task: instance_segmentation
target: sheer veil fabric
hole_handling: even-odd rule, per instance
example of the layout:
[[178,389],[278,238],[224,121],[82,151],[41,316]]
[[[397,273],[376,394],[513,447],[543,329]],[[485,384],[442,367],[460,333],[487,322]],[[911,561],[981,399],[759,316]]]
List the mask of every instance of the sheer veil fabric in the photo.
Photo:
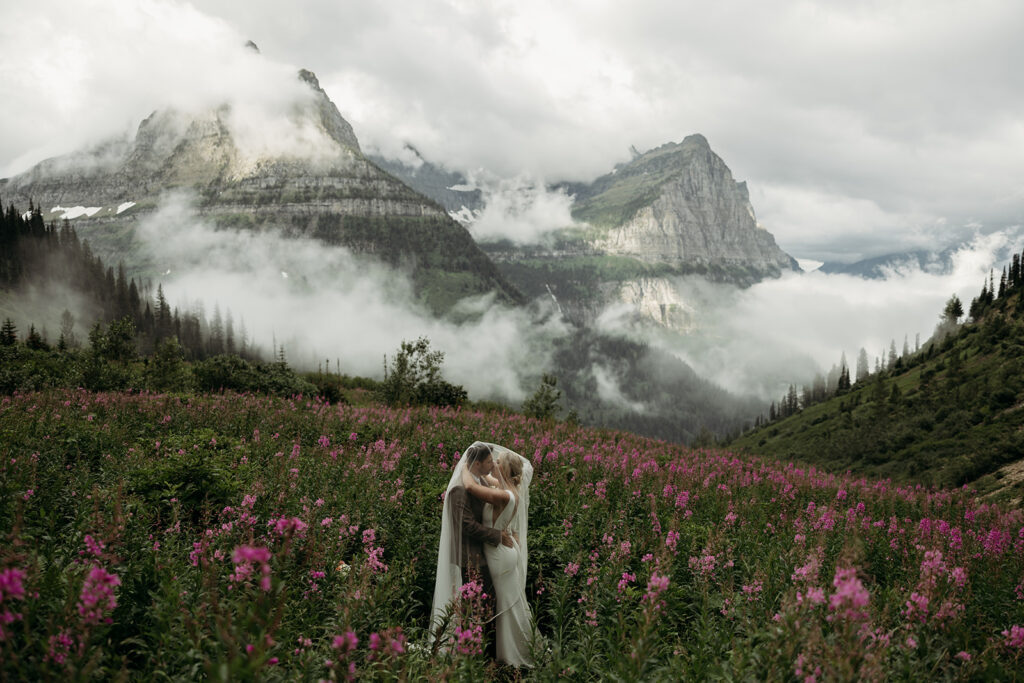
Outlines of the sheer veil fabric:
[[[465,450],[452,472],[445,494],[443,506],[433,602],[431,611],[430,640],[434,640],[436,636],[435,630],[442,621],[449,603],[457,596],[462,585],[462,544],[461,539],[462,509],[450,504],[450,492],[457,486],[462,485],[462,477],[468,466],[469,454],[480,444],[488,446],[495,464],[492,474],[498,480],[500,488],[511,489],[517,493],[513,520],[508,528],[518,536],[518,542],[521,551],[518,558],[521,588],[524,592],[528,555],[528,526],[529,490],[533,474],[533,467],[529,460],[505,447],[495,444],[477,441]],[[519,458],[522,464],[522,478],[518,486],[506,481],[498,462],[507,457]]]

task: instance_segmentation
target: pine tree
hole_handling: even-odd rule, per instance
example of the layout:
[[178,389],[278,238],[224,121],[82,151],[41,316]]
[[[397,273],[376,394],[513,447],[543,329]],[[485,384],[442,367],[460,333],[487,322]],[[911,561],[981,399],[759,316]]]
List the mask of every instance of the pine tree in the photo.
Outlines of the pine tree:
[[869,363],[867,354],[865,349],[862,347],[859,352],[857,361],[856,372],[856,380],[858,383],[863,381],[869,376]]
[[850,390],[851,385],[849,369],[846,365],[843,365],[838,384],[838,393],[844,393]]
[[215,303],[214,313],[208,340],[208,346],[210,355],[219,355],[224,353],[224,339],[223,322],[219,307],[219,304]]
[[232,316],[229,309],[226,311],[225,332],[224,336],[226,353],[234,355],[236,352],[236,347],[234,327]]
[[63,342],[66,348],[77,348],[77,340],[74,331],[74,326],[75,320],[73,315],[66,308],[61,315],[61,328],[60,338]]
[[171,311],[162,289],[162,284],[158,284],[157,295],[156,310],[154,314],[155,332],[155,337],[158,341],[171,335]]
[[18,340],[17,331],[16,327],[10,318],[6,318],[0,330],[0,345],[7,346],[12,346],[16,344]]
[[25,341],[27,347],[36,350],[48,350],[48,346],[45,342],[40,334],[36,329],[33,324],[30,324],[28,334]]

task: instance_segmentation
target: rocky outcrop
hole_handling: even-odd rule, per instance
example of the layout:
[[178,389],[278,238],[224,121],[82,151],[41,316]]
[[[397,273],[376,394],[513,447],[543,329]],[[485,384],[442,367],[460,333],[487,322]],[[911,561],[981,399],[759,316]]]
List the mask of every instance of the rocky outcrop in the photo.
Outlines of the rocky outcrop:
[[693,301],[688,300],[672,280],[668,278],[640,278],[619,283],[613,290],[615,298],[610,300],[627,304],[641,317],[661,325],[684,333],[694,330],[698,313]]
[[702,135],[691,135],[679,143],[669,143],[639,156],[588,186],[574,186],[578,198],[573,210],[573,217],[597,228],[590,239],[594,247],[612,254],[630,256],[645,262],[688,267],[699,265],[739,268],[767,276],[776,276],[783,271],[798,269],[795,261],[777,246],[773,236],[757,223],[745,182],[735,182],[728,167],[712,150]]

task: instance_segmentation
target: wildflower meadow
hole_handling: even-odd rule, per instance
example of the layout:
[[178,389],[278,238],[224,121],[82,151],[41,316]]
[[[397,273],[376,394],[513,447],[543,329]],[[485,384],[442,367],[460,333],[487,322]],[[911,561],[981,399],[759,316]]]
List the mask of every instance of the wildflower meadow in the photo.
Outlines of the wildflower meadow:
[[[970,490],[939,490],[847,476],[713,450],[696,450],[618,432],[534,420],[510,413],[460,408],[386,408],[357,393],[352,404],[234,394],[198,396],[54,390],[0,398],[0,670],[4,679],[299,680],[575,679],[580,680],[1018,680],[1024,664],[1024,513],[979,500]],[[534,669],[517,672],[498,667],[483,654],[478,589],[468,585],[454,611],[451,635],[434,643],[427,636],[443,495],[451,468],[467,445],[478,439],[504,444],[532,460],[536,472],[531,490],[528,595],[537,626]]]

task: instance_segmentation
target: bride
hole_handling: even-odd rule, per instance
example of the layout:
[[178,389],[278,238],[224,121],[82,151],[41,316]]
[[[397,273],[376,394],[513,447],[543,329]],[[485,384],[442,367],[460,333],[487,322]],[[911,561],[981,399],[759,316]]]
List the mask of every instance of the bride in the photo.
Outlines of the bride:
[[[485,558],[495,596],[495,634],[497,659],[514,666],[531,666],[530,645],[532,630],[532,617],[525,595],[526,577],[529,489],[534,468],[527,459],[502,446],[476,442],[466,451],[453,471],[446,493],[432,616],[433,623],[441,620],[448,604],[462,585],[458,554],[451,552],[463,542],[452,537],[460,534],[461,524],[455,520],[460,514],[449,505],[451,490],[463,487],[470,496],[483,503],[479,521],[490,533],[511,539],[510,543],[485,541],[482,545]],[[493,457],[493,466],[476,464],[481,453]]]

